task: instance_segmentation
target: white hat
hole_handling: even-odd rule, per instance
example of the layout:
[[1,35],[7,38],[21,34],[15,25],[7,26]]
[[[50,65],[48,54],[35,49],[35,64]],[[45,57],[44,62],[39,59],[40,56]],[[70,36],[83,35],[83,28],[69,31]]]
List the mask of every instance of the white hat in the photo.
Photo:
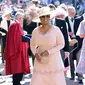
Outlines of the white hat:
[[63,8],[58,7],[57,9],[56,7],[55,16],[63,15],[66,16],[69,14],[65,13],[67,12],[62,9]]
[[66,12],[68,12],[68,8],[64,3],[58,6],[59,7],[63,8]]
[[42,7],[41,9],[40,7],[39,13],[39,17],[46,15],[50,15],[51,13],[50,8],[48,7]]
[[37,17],[35,17],[32,21],[36,22],[40,22],[40,21],[39,17],[47,15],[50,15],[51,20],[54,16],[54,11],[50,11],[50,8],[48,7],[43,7],[39,9],[39,13]]
[[5,9],[5,10],[2,16],[5,17],[7,15],[12,13],[12,10],[10,9]]

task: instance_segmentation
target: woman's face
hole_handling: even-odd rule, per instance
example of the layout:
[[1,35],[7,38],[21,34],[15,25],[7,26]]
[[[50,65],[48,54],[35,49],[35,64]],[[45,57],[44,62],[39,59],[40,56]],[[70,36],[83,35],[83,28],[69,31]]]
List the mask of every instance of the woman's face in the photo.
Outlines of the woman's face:
[[41,16],[40,19],[41,23],[44,24],[49,24],[50,20],[50,15],[43,15],[45,16]]

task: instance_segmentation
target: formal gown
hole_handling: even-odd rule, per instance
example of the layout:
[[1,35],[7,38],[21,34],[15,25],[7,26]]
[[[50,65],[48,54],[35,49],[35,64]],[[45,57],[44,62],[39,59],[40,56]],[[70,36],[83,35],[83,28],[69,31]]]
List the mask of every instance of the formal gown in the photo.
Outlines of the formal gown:
[[59,28],[55,26],[52,26],[52,27],[49,31],[44,34],[39,31],[39,27],[35,28],[32,33],[31,44],[31,49],[34,55],[36,52],[36,48],[37,46],[40,47],[41,50],[43,51],[48,50],[49,54],[48,56],[45,56],[41,58],[41,61],[39,61],[35,58],[33,71],[32,78],[30,85],[66,85],[64,73],[64,67],[61,57],[60,51],[64,46],[65,45],[63,36]]

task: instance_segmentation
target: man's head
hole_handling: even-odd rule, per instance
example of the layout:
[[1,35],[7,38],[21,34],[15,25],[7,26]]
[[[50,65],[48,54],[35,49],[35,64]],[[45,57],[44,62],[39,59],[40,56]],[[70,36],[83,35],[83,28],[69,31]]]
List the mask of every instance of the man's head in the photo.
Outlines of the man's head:
[[75,8],[72,6],[68,6],[68,13],[71,18],[75,16],[76,12]]
[[15,16],[15,19],[18,20],[22,27],[23,23],[23,20],[24,14],[20,12],[17,12]]

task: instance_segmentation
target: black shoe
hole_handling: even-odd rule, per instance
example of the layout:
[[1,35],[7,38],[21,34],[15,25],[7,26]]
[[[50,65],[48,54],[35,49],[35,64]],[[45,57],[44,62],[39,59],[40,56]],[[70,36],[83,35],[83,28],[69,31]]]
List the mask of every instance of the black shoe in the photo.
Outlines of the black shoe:
[[76,73],[76,76],[78,76],[78,73]]
[[81,80],[80,79],[78,83],[80,84],[83,84],[83,81]]
[[1,73],[0,75],[2,75]]

